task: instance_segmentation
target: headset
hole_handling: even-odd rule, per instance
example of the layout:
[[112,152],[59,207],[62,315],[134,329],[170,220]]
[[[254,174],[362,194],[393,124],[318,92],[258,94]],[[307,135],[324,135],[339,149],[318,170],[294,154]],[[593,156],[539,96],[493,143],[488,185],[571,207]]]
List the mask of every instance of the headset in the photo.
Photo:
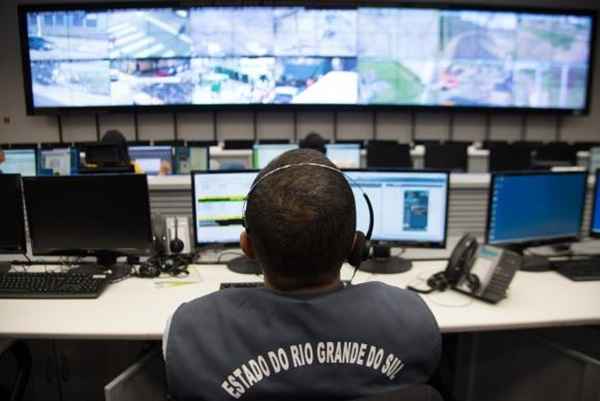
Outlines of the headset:
[[243,214],[242,225],[248,231],[246,223],[246,213],[247,203],[251,195],[257,187],[261,183],[271,176],[292,168],[313,167],[326,169],[343,176],[350,187],[349,182],[353,182],[356,187],[360,190],[367,205],[369,213],[369,226],[366,234],[357,230],[355,234],[355,239],[346,261],[357,270],[362,262],[368,259],[369,255],[369,244],[372,234],[374,222],[374,214],[371,202],[368,196],[360,186],[356,183],[340,169],[323,164],[311,162],[301,162],[303,163],[288,164],[274,169],[266,173],[254,182],[247,194],[243,209]]

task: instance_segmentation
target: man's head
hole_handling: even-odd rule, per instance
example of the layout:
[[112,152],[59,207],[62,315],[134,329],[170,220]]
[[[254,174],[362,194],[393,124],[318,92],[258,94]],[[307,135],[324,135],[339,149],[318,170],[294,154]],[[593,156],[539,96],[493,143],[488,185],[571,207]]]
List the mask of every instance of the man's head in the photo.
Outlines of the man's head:
[[[353,193],[344,176],[336,171],[316,166],[298,166],[279,171],[265,178],[251,193],[247,203],[246,214],[247,233],[242,234],[242,247],[246,253],[257,258],[270,284],[281,290],[292,290],[329,284],[338,279],[341,266],[352,249],[355,233],[355,205]],[[271,162],[256,178],[255,183],[269,172],[281,166],[310,162],[335,167],[322,153],[307,148],[287,152]]]

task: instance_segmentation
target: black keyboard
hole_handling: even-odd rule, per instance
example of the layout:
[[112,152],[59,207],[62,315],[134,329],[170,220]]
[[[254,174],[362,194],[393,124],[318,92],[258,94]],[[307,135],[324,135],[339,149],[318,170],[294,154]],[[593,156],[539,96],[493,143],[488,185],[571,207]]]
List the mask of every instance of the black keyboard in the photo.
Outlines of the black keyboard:
[[559,273],[568,278],[575,281],[593,281],[600,280],[600,257],[595,257],[591,258],[580,258],[557,261],[553,261],[552,263]]
[[[264,282],[224,282],[220,284],[220,290],[226,289],[229,288],[259,288],[264,287]],[[344,285],[344,286],[348,286],[351,282],[348,280],[341,280]]]
[[0,276],[0,298],[97,298],[101,293],[109,281],[105,274],[97,275],[73,273],[2,273]]

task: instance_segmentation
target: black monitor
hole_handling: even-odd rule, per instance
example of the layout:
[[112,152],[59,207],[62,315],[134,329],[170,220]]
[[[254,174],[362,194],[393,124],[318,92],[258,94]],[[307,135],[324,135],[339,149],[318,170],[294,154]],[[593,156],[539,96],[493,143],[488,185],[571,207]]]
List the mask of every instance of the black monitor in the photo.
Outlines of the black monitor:
[[[526,172],[520,173],[493,173],[489,192],[486,237],[486,242],[493,245],[503,246],[521,253],[528,247],[577,241],[579,237],[582,223],[587,185],[587,172]],[[548,266],[542,259],[530,257],[524,259],[524,270],[543,270]]]
[[412,168],[413,165],[410,153],[410,145],[406,144],[400,144],[395,141],[376,140],[378,141],[369,141],[367,145],[367,151],[366,160],[367,168]]
[[442,144],[425,144],[425,151],[424,166],[428,169],[446,169],[459,172],[466,172],[468,169],[468,156],[467,151],[468,145],[461,143],[446,143]]
[[16,174],[0,174],[0,220],[1,224],[0,235],[0,254],[26,254],[26,245],[22,191],[21,176]]
[[45,177],[27,178],[23,180],[32,249],[33,255],[86,256],[97,256],[100,264],[108,267],[115,264],[117,256],[140,255],[150,255],[152,250],[152,234],[147,177],[143,175],[122,174],[124,175],[95,175],[60,177]]
[[595,179],[594,195],[593,201],[591,223],[590,236],[596,238],[600,238],[600,169],[596,170]]

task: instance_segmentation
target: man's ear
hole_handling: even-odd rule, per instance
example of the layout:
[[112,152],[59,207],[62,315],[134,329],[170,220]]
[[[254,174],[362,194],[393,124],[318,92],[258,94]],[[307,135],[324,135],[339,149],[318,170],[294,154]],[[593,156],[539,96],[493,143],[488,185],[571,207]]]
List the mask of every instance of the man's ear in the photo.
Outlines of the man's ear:
[[244,254],[251,259],[255,259],[255,254],[252,245],[251,238],[250,238],[245,230],[243,230],[240,235],[240,246]]

